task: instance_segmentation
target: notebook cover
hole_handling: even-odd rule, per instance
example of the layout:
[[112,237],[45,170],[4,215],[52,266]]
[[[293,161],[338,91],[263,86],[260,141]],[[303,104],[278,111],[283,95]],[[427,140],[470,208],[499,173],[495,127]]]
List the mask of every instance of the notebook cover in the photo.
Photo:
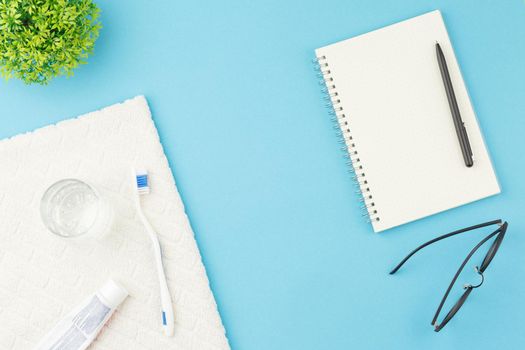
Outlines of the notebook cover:
[[[144,97],[137,97],[116,105],[0,142],[0,155],[2,171],[0,185],[0,323],[0,349],[30,350],[67,313],[111,278],[121,282],[131,294],[117,310],[90,349],[152,349],[230,349],[193,233]],[[41,222],[39,214],[40,199],[46,188],[56,181],[65,178],[76,178],[89,182],[108,195],[115,209],[114,229],[101,240],[62,239],[48,232]],[[151,193],[143,199],[144,210],[159,235],[164,255],[164,265],[174,305],[175,319],[175,336],[171,338],[164,336],[161,328],[159,287],[150,240],[138,218],[132,201],[133,191],[130,172],[135,165],[149,170]]]
[[[448,35],[440,11],[435,11],[331,45],[315,50],[321,64],[328,87],[335,86],[336,95],[331,101],[343,110],[338,111],[340,125],[353,139],[347,143],[353,159],[359,159],[358,174],[365,174],[360,180],[362,188],[373,198],[367,202],[374,231],[378,232],[408,222],[499,193],[500,189]],[[459,107],[473,149],[474,165],[471,169],[465,166],[450,111],[436,56],[435,47],[436,41],[440,44],[446,58]]]

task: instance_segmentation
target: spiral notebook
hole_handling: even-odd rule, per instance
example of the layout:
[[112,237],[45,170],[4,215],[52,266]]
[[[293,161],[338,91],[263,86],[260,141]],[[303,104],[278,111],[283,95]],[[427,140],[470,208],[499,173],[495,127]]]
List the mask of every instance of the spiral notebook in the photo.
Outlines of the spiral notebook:
[[[458,65],[441,13],[438,10],[343,41],[317,49],[316,58],[334,122],[340,126],[339,135],[352,173],[362,195],[363,210],[376,233],[405,223],[499,193],[500,188]],[[446,59],[462,118],[469,136],[475,165],[469,169],[465,166],[448,103],[435,52],[436,41],[441,45]]]

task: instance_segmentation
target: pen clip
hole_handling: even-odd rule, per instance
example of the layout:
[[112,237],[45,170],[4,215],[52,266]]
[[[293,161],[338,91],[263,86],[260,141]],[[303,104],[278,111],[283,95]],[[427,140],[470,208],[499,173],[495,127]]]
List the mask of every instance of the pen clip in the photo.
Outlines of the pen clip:
[[473,154],[470,142],[469,140],[467,131],[464,123],[462,124],[464,132],[464,133],[467,149],[470,155],[473,156]]

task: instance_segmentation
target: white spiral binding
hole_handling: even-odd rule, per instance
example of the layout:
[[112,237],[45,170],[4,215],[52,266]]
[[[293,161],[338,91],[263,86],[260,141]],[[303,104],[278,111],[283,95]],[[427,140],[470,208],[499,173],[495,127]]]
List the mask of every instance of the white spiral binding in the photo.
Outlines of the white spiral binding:
[[350,128],[349,118],[344,112],[329,66],[326,56],[320,56],[313,59],[319,80],[319,84],[323,86],[322,89],[329,113],[341,145],[341,149],[344,153],[344,156],[347,160],[348,171],[352,174],[352,179],[358,189],[356,192],[360,195],[361,208],[364,217],[368,217],[368,223],[381,221],[368,181],[355,143]]

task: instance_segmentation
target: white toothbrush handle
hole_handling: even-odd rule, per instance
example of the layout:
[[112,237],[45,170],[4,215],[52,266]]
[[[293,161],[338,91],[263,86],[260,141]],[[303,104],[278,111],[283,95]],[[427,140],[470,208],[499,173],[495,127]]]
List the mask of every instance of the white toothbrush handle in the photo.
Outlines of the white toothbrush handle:
[[158,277],[160,286],[161,308],[161,318],[164,334],[170,337],[174,335],[174,314],[172,301],[165,275],[162,259],[162,253],[160,244],[156,233],[151,226],[149,222],[140,209],[139,213],[145,227],[152,241],[155,259],[157,267]]
[[161,307],[161,313],[163,329],[165,335],[169,337],[174,336],[174,314],[172,301],[170,293],[168,287],[162,262],[162,254],[160,245],[157,240],[156,254],[157,268],[160,287]]

